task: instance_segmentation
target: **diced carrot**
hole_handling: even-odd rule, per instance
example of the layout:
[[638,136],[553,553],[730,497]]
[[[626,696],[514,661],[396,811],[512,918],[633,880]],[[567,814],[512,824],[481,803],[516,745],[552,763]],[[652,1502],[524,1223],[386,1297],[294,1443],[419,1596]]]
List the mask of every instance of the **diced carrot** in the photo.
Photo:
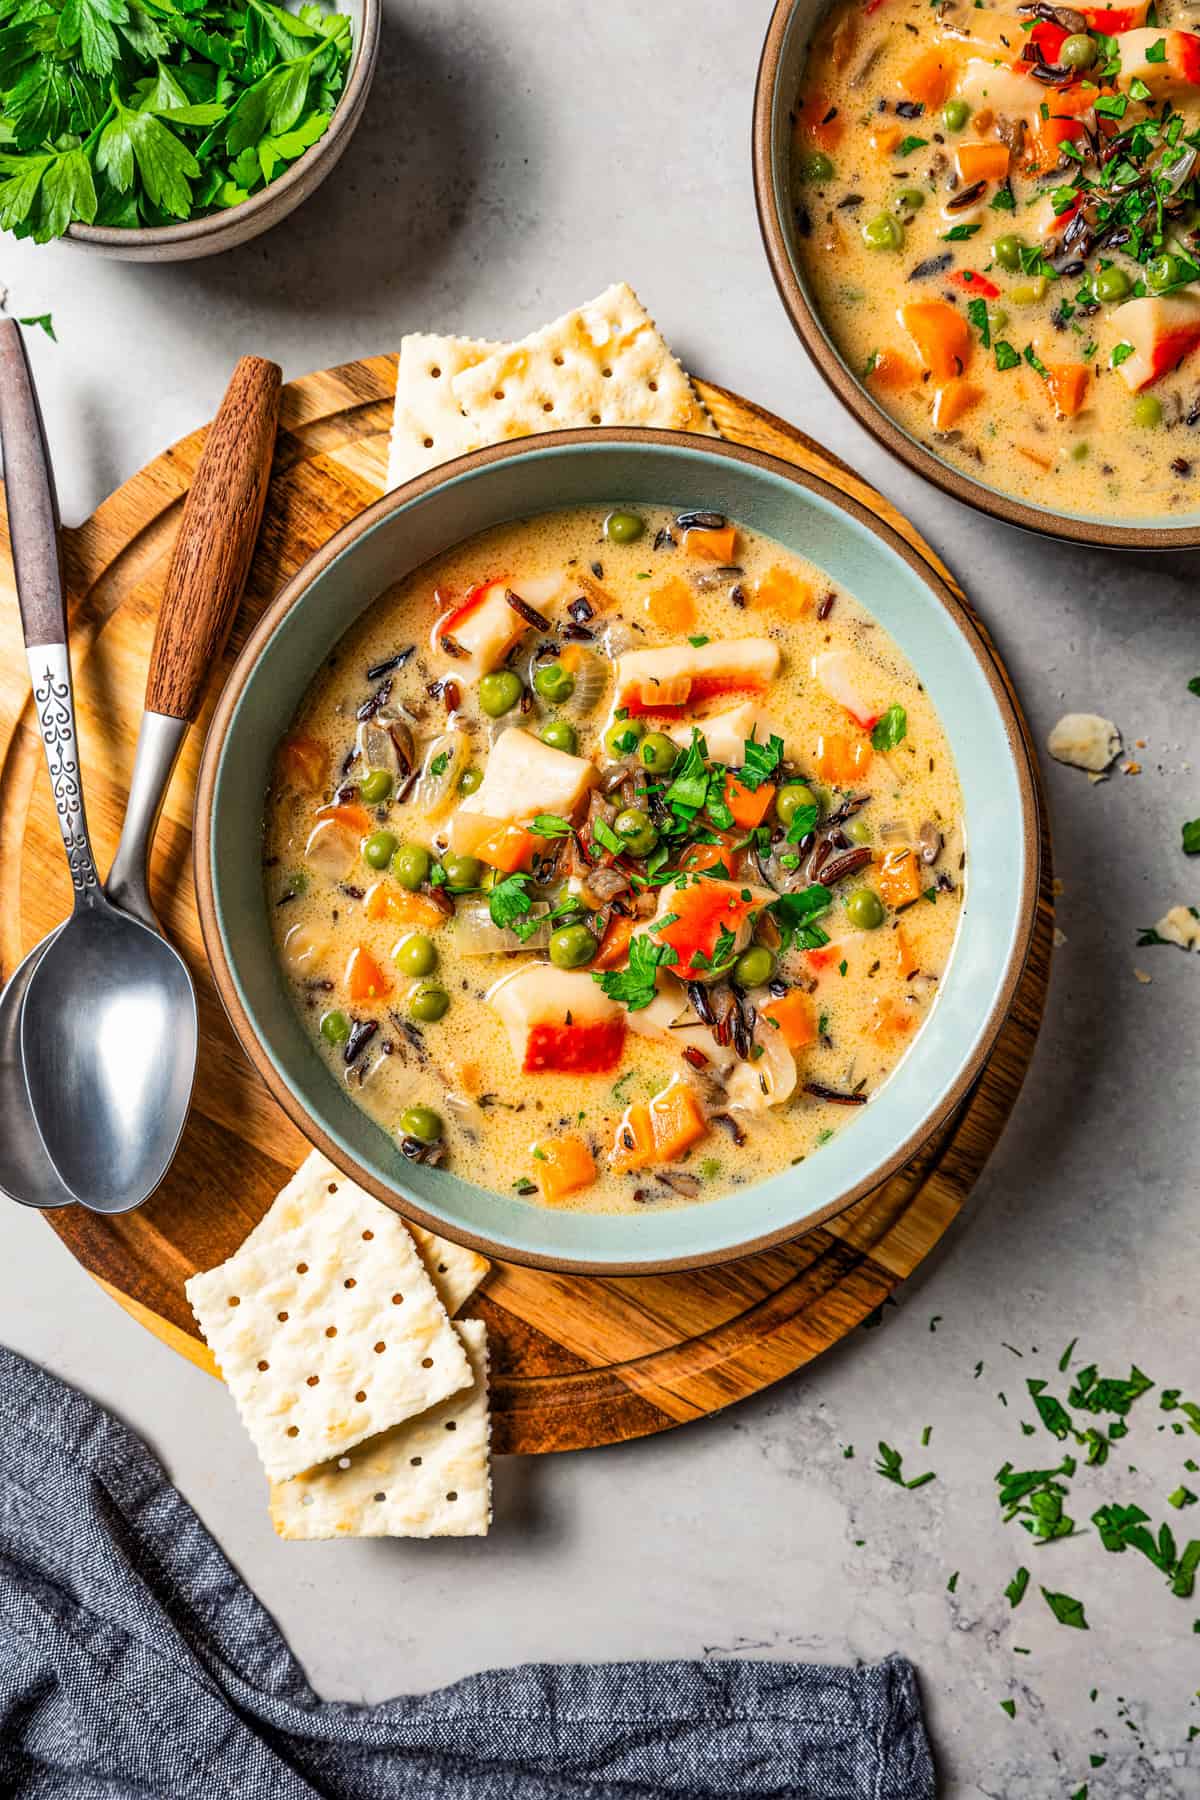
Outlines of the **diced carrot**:
[[956,150],[956,161],[959,175],[966,184],[980,180],[999,182],[1007,177],[1009,165],[1009,147],[999,140],[982,142],[967,142],[959,144]]
[[953,270],[948,278],[950,284],[974,296],[990,299],[998,299],[1001,289],[988,278],[971,269]]
[[923,104],[928,112],[932,112],[948,98],[955,74],[949,51],[941,47],[934,47],[919,56],[901,72],[896,81],[896,86],[908,98]]
[[885,349],[875,353],[867,372],[866,380],[871,385],[890,392],[905,391],[916,386],[920,378],[920,371],[914,363],[900,352],[890,349]]
[[383,970],[367,950],[359,945],[351,953],[346,966],[345,981],[350,1000],[357,1002],[381,999],[391,991],[391,984]]
[[756,583],[753,605],[754,609],[769,611],[787,620],[796,620],[806,615],[813,606],[813,591],[811,585],[779,565],[773,565]]
[[674,1160],[709,1131],[709,1127],[695,1090],[687,1081],[676,1078],[648,1104],[649,1121],[657,1159],[664,1162]]
[[1040,453],[1024,445],[1016,445],[1018,453],[1037,466],[1045,471],[1050,471],[1053,466],[1052,460]]
[[318,740],[294,734],[284,739],[279,747],[279,770],[282,779],[304,792],[318,794],[326,787],[329,769],[329,755],[326,746]]
[[755,791],[745,787],[735,773],[731,771],[725,785],[725,798],[736,825],[743,829],[752,829],[761,824],[772,803],[776,790],[774,784],[762,783]]
[[797,112],[795,126],[796,133],[825,151],[833,150],[841,142],[845,127],[843,117],[824,92],[817,90],[809,95]]
[[1090,377],[1089,367],[1082,363],[1067,364],[1047,364],[1044,386],[1059,418],[1071,417],[1078,413],[1083,405],[1087,393]]
[[618,1065],[623,1050],[625,1035],[625,1015],[616,1018],[562,1025],[548,1022],[536,1023],[529,1028],[523,1065],[524,1072],[556,1072],[580,1074],[605,1073]]
[[811,970],[819,972],[826,970],[838,964],[844,959],[845,953],[843,946],[839,943],[831,943],[815,949],[804,951],[805,963]]
[[903,926],[898,926],[893,935],[893,941],[896,973],[905,980],[919,969],[919,962],[913,950]]
[[650,620],[664,630],[673,634],[686,634],[695,628],[697,613],[692,589],[681,578],[674,576],[644,597],[643,608]]
[[905,846],[886,851],[878,872],[877,883],[880,895],[888,906],[898,909],[918,899],[921,893],[920,878],[916,856],[909,847]]
[[816,1040],[817,1032],[811,1005],[807,996],[797,988],[792,988],[784,996],[770,1001],[762,1010],[762,1016],[779,1030],[784,1043],[792,1050],[803,1048]]
[[970,357],[971,341],[969,325],[960,309],[942,299],[909,303],[899,309],[899,320],[910,336],[925,368],[930,371],[936,382],[941,383],[964,373]]
[[540,1142],[535,1147],[535,1171],[543,1199],[549,1203],[554,1203],[593,1184],[597,1175],[596,1165],[587,1144],[578,1135],[570,1134],[561,1138]]
[[629,956],[629,943],[633,933],[634,923],[632,919],[614,913],[609,920],[600,943],[599,949],[590,966],[595,971],[603,971],[625,966]]
[[742,889],[711,879],[671,892],[672,923],[657,926],[656,935],[661,943],[670,945],[677,953],[675,972],[685,979],[708,970],[723,932],[738,933],[749,913],[759,904],[749,889],[743,890],[751,897],[743,900]]
[[319,820],[332,820],[363,836],[371,831],[374,821],[365,807],[356,802],[328,804],[317,809],[314,816]]
[[474,847],[474,854],[480,860],[506,874],[529,869],[545,844],[545,840],[522,826],[506,824],[481,839]]
[[932,422],[935,429],[941,431],[948,430],[968,411],[984,397],[985,390],[977,384],[961,377],[949,379],[935,389],[932,413]]
[[731,525],[720,529],[695,528],[684,531],[683,546],[688,553],[718,564],[732,565],[736,552],[737,529]]
[[872,750],[867,739],[860,737],[852,739],[843,734],[823,733],[818,737],[815,756],[816,772],[821,779],[841,788],[850,787],[865,774],[872,760]]
[[1047,107],[1048,116],[1038,115],[1033,121],[1033,135],[1028,144],[1024,167],[1028,173],[1048,172],[1056,168],[1062,159],[1062,143],[1082,141],[1086,134],[1079,115],[1089,111],[1098,97],[1098,90],[1092,83],[1081,83],[1055,92],[1041,103]]
[[434,900],[425,895],[404,890],[389,881],[384,880],[371,884],[366,893],[363,903],[367,917],[375,921],[386,920],[426,932],[434,930],[445,923],[448,915]]
[[874,1015],[869,1028],[871,1035],[879,1039],[895,1038],[908,1034],[915,1022],[915,1012],[889,997],[883,1000],[876,999],[874,1006]]
[[618,1125],[608,1160],[611,1168],[617,1173],[645,1168],[654,1157],[655,1143],[648,1107],[645,1102],[634,1102],[627,1109]]
[[445,1066],[454,1087],[470,1097],[478,1096],[482,1089],[483,1082],[481,1066],[475,1060],[462,1059],[447,1055],[444,1059]]
[[869,143],[872,150],[882,157],[890,157],[897,149],[905,134],[901,126],[879,126],[872,130],[869,136]]
[[689,848],[680,859],[679,867],[682,872],[698,874],[715,868],[722,863],[732,879],[734,872],[735,855],[731,841],[723,841],[719,844],[698,843]]

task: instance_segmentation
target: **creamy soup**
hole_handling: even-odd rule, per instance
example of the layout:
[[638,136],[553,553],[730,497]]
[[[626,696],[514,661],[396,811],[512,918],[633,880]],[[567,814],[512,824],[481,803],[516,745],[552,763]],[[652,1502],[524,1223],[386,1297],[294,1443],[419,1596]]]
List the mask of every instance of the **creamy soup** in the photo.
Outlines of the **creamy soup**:
[[851,370],[900,425],[964,472],[1030,502],[1085,514],[1157,514],[1195,508],[1200,433],[1200,257],[1196,179],[1200,149],[1200,42],[1178,0],[1115,7],[985,6],[978,0],[843,0],[827,14],[813,42],[795,112],[794,197],[799,250],[815,304]]
[[442,1161],[481,1186],[555,1205],[629,1212],[710,1198],[807,1158],[870,1103],[925,1021],[949,959],[962,905],[965,857],[960,795],[951,754],[928,694],[893,642],[857,601],[804,561],[716,513],[567,511],[490,530],[406,578],[374,604],[319,671],[280,750],[265,825],[265,890],[281,965],[303,1022],[334,1078],[412,1160]]

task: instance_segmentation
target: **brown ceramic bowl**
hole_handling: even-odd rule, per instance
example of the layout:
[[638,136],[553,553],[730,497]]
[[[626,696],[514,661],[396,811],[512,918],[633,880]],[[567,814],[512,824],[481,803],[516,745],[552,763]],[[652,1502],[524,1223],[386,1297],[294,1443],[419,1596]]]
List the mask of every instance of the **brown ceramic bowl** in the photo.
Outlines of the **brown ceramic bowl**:
[[[382,499],[343,529],[299,571],[256,624],[221,695],[204,750],[197,791],[194,850],[199,916],[217,987],[246,1054],[299,1129],[364,1188],[429,1228],[509,1260],[603,1275],[715,1264],[786,1240],[850,1205],[908,1162],[971,1089],[1010,1006],[1030,944],[1039,876],[1039,829],[1029,752],[1003,679],[968,611],[926,562],[864,507],[790,464],[713,439],[647,430],[600,429],[550,434],[476,452],[428,473]],[[393,581],[480,530],[559,507],[639,502],[688,507],[714,505],[811,559],[865,604],[917,667],[938,709],[959,769],[970,858],[969,886],[953,955],[927,1022],[893,1075],[849,1125],[806,1162],[701,1205],[631,1215],[595,1214],[531,1205],[513,1194],[486,1190],[445,1169],[415,1166],[352,1100],[321,1059],[279,973],[262,882],[262,814],[275,752],[314,674],[356,619]]]
[[361,118],[377,65],[383,0],[338,0],[339,8],[350,16],[354,31],[354,48],[345,86],[325,134],[273,182],[241,204],[212,215],[167,226],[137,229],[72,224],[63,241],[118,261],[159,262],[193,260],[239,246],[281,222],[320,186],[343,154]]
[[752,142],[755,193],[760,226],[772,273],[790,320],[822,376],[851,413],[879,442],[915,472],[955,498],[997,518],[1052,537],[1104,547],[1163,550],[1200,546],[1200,510],[1183,517],[1176,511],[1160,523],[1144,516],[1074,515],[1032,505],[963,473],[907,433],[871,396],[843,360],[807,292],[796,246],[790,176],[791,112],[798,92],[813,30],[828,7],[828,0],[776,0],[763,48],[755,93]]

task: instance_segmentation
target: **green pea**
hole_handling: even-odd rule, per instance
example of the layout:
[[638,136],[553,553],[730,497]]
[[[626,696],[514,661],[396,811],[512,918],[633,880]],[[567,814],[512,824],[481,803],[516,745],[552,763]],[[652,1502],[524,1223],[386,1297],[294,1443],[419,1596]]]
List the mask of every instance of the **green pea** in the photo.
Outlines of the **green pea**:
[[644,728],[637,720],[628,718],[615,721],[606,734],[605,746],[609,754],[618,759],[623,758],[634,751],[641,740]]
[[421,977],[431,973],[437,962],[437,953],[433,940],[423,934],[415,933],[401,940],[393,952],[394,960],[403,973],[415,977]]
[[1048,291],[1049,281],[1047,276],[1039,274],[1024,282],[1017,283],[1008,290],[1007,296],[1011,303],[1021,307],[1033,305],[1041,301]]
[[430,854],[424,847],[414,844],[405,844],[396,849],[392,857],[391,866],[392,874],[402,887],[410,891],[417,891],[429,877],[431,862]]
[[446,886],[451,891],[459,892],[479,887],[483,876],[483,866],[480,860],[473,856],[448,852],[441,858],[441,864],[446,877]]
[[845,907],[847,916],[851,924],[860,930],[873,930],[882,925],[886,916],[884,906],[878,894],[872,888],[862,887],[851,892],[846,898]]
[[1061,43],[1058,53],[1058,61],[1061,66],[1076,69],[1085,69],[1090,67],[1097,58],[1097,44],[1086,32],[1071,34]]
[[942,119],[946,130],[952,132],[962,131],[970,116],[971,109],[967,102],[957,97],[952,97],[946,101],[942,109]]
[[1181,258],[1169,252],[1156,257],[1146,265],[1145,272],[1147,283],[1153,292],[1161,292],[1180,283],[1186,278],[1187,270]]
[[578,746],[578,735],[576,729],[568,720],[554,719],[546,723],[539,733],[540,740],[551,747],[570,755],[576,754]]
[[614,830],[625,842],[631,854],[638,857],[648,856],[658,843],[658,832],[646,813],[638,808],[628,808],[618,814],[614,823]]
[[582,967],[593,959],[598,949],[597,939],[587,926],[580,924],[561,926],[551,934],[548,947],[549,958],[552,964],[561,969],[572,969]]
[[1085,461],[1089,453],[1089,444],[1085,441],[1075,443],[1071,448],[1070,453],[1071,460],[1078,462]]
[[813,151],[801,157],[799,164],[800,179],[807,184],[819,185],[829,182],[834,176],[834,166],[829,156],[820,151]]
[[482,771],[475,767],[470,767],[463,772],[458,783],[459,791],[464,795],[469,795],[475,792],[482,785],[483,777]]
[[1156,396],[1143,394],[1134,401],[1132,412],[1134,425],[1145,428],[1155,428],[1162,423],[1162,404]]
[[797,782],[784,783],[777,793],[774,801],[777,818],[785,827],[790,825],[797,811],[809,807],[818,805],[817,797],[812,788],[805,784]]
[[576,686],[574,676],[559,663],[555,662],[537,668],[534,676],[533,683],[536,693],[553,704],[561,704],[570,698]]
[[1004,308],[997,306],[987,308],[987,315],[990,331],[995,334],[1001,331],[1007,326],[1009,320],[1009,314]]
[[898,251],[904,244],[904,228],[896,218],[888,214],[881,214],[863,224],[861,228],[861,235],[865,244],[873,250]]
[[345,1043],[349,1039],[351,1029],[350,1022],[345,1012],[339,1009],[334,1009],[324,1014],[320,1022],[320,1032],[327,1042],[334,1045]]
[[445,990],[436,986],[428,985],[419,987],[409,1000],[409,1009],[413,1017],[422,1023],[433,1023],[443,1018],[450,1006],[450,996]]
[[869,822],[859,817],[848,820],[842,828],[851,842],[857,846],[864,846],[870,844],[873,840],[873,831]]
[[679,755],[679,748],[670,737],[661,732],[652,732],[643,739],[639,752],[639,759],[643,767],[649,772],[656,775],[665,775],[672,769]]
[[443,1133],[443,1121],[433,1109],[423,1106],[415,1106],[405,1109],[400,1118],[399,1125],[403,1136],[416,1139],[421,1142],[431,1143],[439,1141]]
[[609,541],[620,544],[632,543],[641,537],[645,530],[645,520],[639,515],[629,511],[617,510],[608,515],[604,528],[606,537]]
[[369,772],[360,782],[359,789],[362,800],[369,805],[380,804],[389,798],[393,789],[393,776],[388,770],[376,769]]
[[774,969],[774,957],[765,946],[753,945],[740,955],[735,964],[732,973],[734,982],[743,989],[750,989],[764,985],[770,978]]
[[501,717],[519,703],[522,693],[522,683],[516,674],[508,670],[498,670],[483,676],[479,682],[478,695],[481,708],[486,715],[493,718]]
[[925,195],[920,189],[909,187],[899,190],[893,198],[892,203],[893,211],[899,214],[914,213],[922,208],[925,203]]
[[1011,272],[1017,271],[1021,266],[1021,239],[1015,234],[1008,233],[1001,236],[994,241],[992,248],[993,257],[1000,265]]
[[1120,267],[1113,265],[1095,272],[1092,282],[1092,292],[1097,301],[1105,303],[1115,303],[1124,299],[1130,291],[1132,285],[1129,275]]
[[392,832],[385,829],[381,829],[370,834],[363,843],[362,850],[363,857],[372,868],[382,870],[388,865],[398,846],[398,840]]

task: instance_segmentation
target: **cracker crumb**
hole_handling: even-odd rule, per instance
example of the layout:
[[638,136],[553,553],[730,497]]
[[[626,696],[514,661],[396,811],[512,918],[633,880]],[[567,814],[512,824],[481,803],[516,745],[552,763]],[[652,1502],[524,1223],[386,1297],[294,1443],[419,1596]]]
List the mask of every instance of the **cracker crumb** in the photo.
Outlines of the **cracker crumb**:
[[1049,734],[1046,747],[1056,760],[1089,772],[1097,776],[1107,770],[1122,750],[1121,733],[1113,722],[1097,714],[1081,713],[1068,713],[1061,718]]
[[1135,966],[1134,971],[1134,975],[1138,982],[1144,985],[1149,985],[1152,981],[1151,975],[1147,972]]
[[1065,886],[1063,882],[1060,878],[1055,877],[1052,881],[1051,888],[1053,896],[1060,897],[1065,893]]
[[1135,761],[1131,761],[1121,765],[1122,772],[1127,775],[1139,775],[1142,771],[1142,767],[1141,763]]
[[1053,934],[1053,943],[1056,948],[1066,944],[1068,941],[1067,935],[1059,928],[1055,926]]

